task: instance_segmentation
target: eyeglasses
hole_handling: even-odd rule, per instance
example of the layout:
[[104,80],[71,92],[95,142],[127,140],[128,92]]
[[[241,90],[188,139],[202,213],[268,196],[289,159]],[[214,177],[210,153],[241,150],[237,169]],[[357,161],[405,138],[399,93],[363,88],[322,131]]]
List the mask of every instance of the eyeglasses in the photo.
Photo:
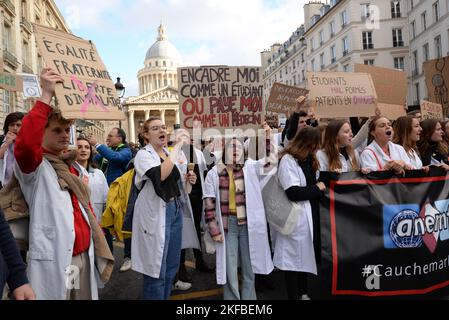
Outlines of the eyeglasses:
[[119,137],[117,135],[115,136],[109,134],[107,137],[110,138]]
[[151,132],[152,131],[159,131],[161,128],[164,132],[165,131],[167,130],[167,126],[163,125],[159,126],[152,126],[149,128]]

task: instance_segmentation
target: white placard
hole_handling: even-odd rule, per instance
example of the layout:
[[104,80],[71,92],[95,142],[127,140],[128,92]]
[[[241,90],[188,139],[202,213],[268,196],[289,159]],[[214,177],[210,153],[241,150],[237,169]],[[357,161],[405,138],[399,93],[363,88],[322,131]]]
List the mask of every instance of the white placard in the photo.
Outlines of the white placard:
[[73,124],[70,128],[70,138],[69,149],[72,150],[76,150],[77,148],[77,143],[76,130],[76,126],[74,125]]
[[20,73],[17,74],[22,77],[23,81],[23,94],[24,98],[40,98],[41,96],[41,90],[39,82],[38,76],[34,74]]

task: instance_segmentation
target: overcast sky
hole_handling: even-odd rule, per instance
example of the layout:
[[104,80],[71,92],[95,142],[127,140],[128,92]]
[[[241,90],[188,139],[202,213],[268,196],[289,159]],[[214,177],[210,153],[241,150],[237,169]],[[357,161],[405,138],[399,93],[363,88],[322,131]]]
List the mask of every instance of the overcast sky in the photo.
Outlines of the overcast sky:
[[157,39],[157,28],[161,21],[166,27],[169,40],[180,51],[183,65],[214,65],[218,64],[235,65],[260,65],[260,52],[268,48],[275,42],[284,42],[298,26],[303,23],[303,6],[306,0],[164,0],[54,0],[74,34],[94,42],[112,77],[120,76],[126,88],[126,96],[138,95],[137,71],[142,68],[146,52]]

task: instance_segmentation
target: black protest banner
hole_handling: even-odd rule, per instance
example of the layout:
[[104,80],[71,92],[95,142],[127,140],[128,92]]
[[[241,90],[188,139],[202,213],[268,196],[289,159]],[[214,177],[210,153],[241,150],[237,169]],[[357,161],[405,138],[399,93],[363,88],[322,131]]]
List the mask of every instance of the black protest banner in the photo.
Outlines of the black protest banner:
[[346,173],[329,178],[329,189],[324,200],[320,204],[322,255],[322,282],[332,297],[353,296],[378,297],[395,296],[424,295],[449,285],[449,176],[437,169],[433,170],[427,175],[420,171],[409,172],[405,178],[397,178],[390,173],[384,172],[368,178],[358,173]]
[[93,43],[82,38],[40,25],[34,24],[37,45],[47,67],[51,68],[60,74],[64,80],[64,84],[56,87],[56,95],[58,106],[66,118],[71,119],[114,120],[124,120],[124,114],[118,109],[118,101],[115,86]]
[[263,89],[261,67],[202,66],[204,67],[188,67],[178,68],[178,81],[181,124],[184,129],[192,129],[195,121],[199,121],[202,129],[213,128],[223,132],[227,129],[237,129],[260,128],[263,121],[264,109],[262,103]]

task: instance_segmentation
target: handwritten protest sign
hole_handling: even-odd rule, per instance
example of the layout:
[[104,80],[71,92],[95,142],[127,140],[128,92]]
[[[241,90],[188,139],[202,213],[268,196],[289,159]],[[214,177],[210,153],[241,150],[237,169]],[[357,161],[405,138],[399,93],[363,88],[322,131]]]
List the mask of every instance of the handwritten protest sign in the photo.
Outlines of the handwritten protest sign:
[[433,103],[425,100],[421,100],[420,107],[421,105],[421,112],[422,118],[423,120],[428,119],[436,119],[440,120],[443,119],[443,109],[441,104]]
[[234,129],[239,128],[243,130],[251,128],[260,128],[264,120],[264,108],[262,103],[263,85],[261,81],[261,67],[204,66],[202,67],[188,67],[178,68],[178,80],[181,126],[186,129],[192,129],[195,121],[199,122],[202,129],[213,128],[223,132],[227,129]]
[[287,115],[289,112],[294,110],[296,106],[296,99],[300,96],[305,96],[309,91],[305,89],[286,85],[279,83],[274,83],[271,89],[269,99],[267,105],[267,111],[279,113],[283,113]]
[[113,120],[124,120],[124,114],[118,108],[118,101],[115,88],[111,78],[98,53],[94,44],[79,37],[36,24],[34,24],[37,45],[47,67],[51,68],[60,74],[64,80],[64,84],[56,86],[56,93],[57,103],[65,118],[72,119]]
[[443,112],[444,116],[449,116],[449,56],[445,57],[428,61],[423,64],[423,68],[425,75],[428,94],[428,100],[432,102],[441,104],[443,108]]
[[368,117],[374,115],[377,102],[377,98],[373,83],[369,74],[357,73],[333,72],[308,72],[308,80],[310,91],[309,96],[316,115],[319,118],[349,117],[355,116]]
[[279,116],[276,114],[270,115],[266,114],[268,115],[265,115],[265,121],[269,127],[270,126],[272,128],[278,128],[279,126]]
[[405,72],[394,69],[385,68],[370,66],[362,64],[354,64],[354,72],[359,73],[366,73],[370,74],[374,85],[378,101],[376,102],[392,105],[396,105],[401,106],[402,110],[406,101],[407,91],[407,76]]

